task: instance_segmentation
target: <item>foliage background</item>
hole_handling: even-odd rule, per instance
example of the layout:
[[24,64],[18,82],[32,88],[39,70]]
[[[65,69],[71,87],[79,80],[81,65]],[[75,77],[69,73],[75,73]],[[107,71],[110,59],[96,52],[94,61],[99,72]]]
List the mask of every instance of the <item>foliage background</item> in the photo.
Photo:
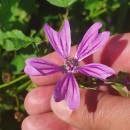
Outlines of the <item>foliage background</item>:
[[83,35],[87,29],[91,26],[93,22],[100,21],[103,23],[103,30],[111,30],[111,35],[119,33],[123,33],[130,32],[130,4],[129,0],[0,0],[0,69],[0,117],[0,130],[20,130],[21,121],[26,117],[26,113],[23,106],[24,99],[28,91],[35,86],[23,72],[23,69],[25,65],[25,59],[31,57],[42,56],[54,51],[50,45],[47,40],[43,31],[43,25],[47,22],[54,28],[58,30],[62,23],[64,18],[67,17],[70,21],[72,37],[72,44],[79,43]]

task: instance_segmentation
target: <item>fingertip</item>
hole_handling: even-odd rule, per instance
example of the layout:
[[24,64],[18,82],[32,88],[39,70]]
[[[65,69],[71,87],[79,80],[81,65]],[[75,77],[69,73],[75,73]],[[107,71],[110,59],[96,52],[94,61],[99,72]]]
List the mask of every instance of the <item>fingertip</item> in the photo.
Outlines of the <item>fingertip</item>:
[[[29,125],[28,120],[31,120],[29,118],[31,117],[26,117],[23,121],[21,127],[22,130],[27,130],[28,129],[29,130],[30,129],[31,130],[30,126],[31,127],[30,125]],[[29,126],[29,129],[28,128]]]
[[67,124],[62,121],[55,116],[51,111],[50,113],[42,114],[35,115],[29,116],[24,119],[22,123],[22,130],[62,130],[60,129],[64,130],[67,130]]
[[43,113],[51,111],[50,104],[50,102],[51,96],[53,92],[53,87],[55,86],[51,86],[47,87],[39,87],[34,89],[28,93],[25,99],[24,104],[26,110],[29,115],[40,114],[38,113]]
[[54,113],[61,119],[68,122],[68,121],[71,115],[72,111],[73,110],[70,110],[66,102],[66,101],[63,100],[59,102],[55,102],[54,98],[52,95],[51,102],[51,107]]

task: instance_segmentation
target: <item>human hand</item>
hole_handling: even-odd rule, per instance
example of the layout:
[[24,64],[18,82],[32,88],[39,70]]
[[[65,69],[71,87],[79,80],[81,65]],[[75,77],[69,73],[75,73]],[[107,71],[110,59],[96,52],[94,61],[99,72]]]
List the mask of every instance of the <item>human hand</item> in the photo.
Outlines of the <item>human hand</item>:
[[[106,86],[99,86],[97,91],[82,89],[80,89],[81,101],[79,108],[73,111],[69,110],[65,102],[63,101],[59,102],[55,102],[52,96],[54,86],[58,79],[61,77],[62,73],[58,73],[50,76],[35,77],[31,77],[32,81],[39,86],[27,94],[25,101],[25,106],[26,110],[30,116],[25,119],[22,124],[22,130],[79,130],[130,130],[130,99],[117,95],[116,95],[115,91],[110,88]],[[90,62],[99,62],[107,65],[113,68],[117,72],[120,70],[130,72],[130,39],[130,34],[125,34],[123,35],[117,35],[110,38],[106,46],[84,60],[81,64],[85,64]],[[59,57],[55,52],[44,57],[44,59],[48,59],[53,62],[59,64],[63,64]],[[76,50],[76,46],[72,48],[72,54],[73,56]]]

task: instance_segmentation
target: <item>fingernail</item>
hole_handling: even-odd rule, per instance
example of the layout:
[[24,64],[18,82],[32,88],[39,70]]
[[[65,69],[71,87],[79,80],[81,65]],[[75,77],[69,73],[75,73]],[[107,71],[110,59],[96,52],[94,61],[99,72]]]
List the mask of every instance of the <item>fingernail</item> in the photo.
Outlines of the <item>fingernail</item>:
[[69,118],[72,112],[72,110],[70,110],[66,102],[63,100],[59,102],[55,102],[53,97],[52,95],[51,102],[51,107],[54,113],[60,118],[64,120]]

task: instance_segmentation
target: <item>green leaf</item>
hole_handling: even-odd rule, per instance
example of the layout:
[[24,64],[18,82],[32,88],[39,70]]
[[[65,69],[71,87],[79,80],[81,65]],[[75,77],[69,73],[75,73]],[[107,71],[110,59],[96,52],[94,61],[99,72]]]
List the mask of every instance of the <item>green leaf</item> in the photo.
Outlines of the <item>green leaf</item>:
[[79,87],[84,89],[95,90],[97,89],[94,87],[88,87],[80,84]]
[[114,88],[116,90],[122,95],[126,97],[130,96],[129,95],[128,93],[123,90],[124,86],[120,84],[116,83],[115,82],[112,86],[111,84],[112,88]]
[[70,6],[78,0],[47,0],[50,4],[60,7],[62,7],[66,8]]
[[[30,36],[33,40],[35,43],[40,43],[41,41],[40,37],[37,36],[36,34],[37,34],[36,30],[31,30],[31,32]],[[36,35],[36,36],[35,37],[35,35]]]
[[86,0],[85,3],[85,9],[92,10],[97,10],[103,8],[105,5],[105,1],[103,0],[97,0],[99,1],[95,0]]
[[21,111],[25,111],[24,103],[21,103],[20,106],[19,106]]
[[7,110],[13,109],[13,106],[8,104],[3,103],[1,104],[0,105],[0,112]]
[[106,1],[104,0],[97,0],[99,1],[95,0],[86,0],[85,3],[85,9],[90,11],[90,12],[89,16],[86,17],[91,17],[92,18],[97,17],[105,12],[106,12]]
[[21,32],[23,31],[17,30],[11,30],[13,31],[8,31],[4,33],[5,32],[0,31],[0,39],[1,37],[0,41],[0,45],[7,51],[10,51],[19,50],[19,49],[27,47],[29,45],[34,42],[40,42],[40,38],[39,37],[31,38],[26,36]]
[[23,55],[18,55],[16,56],[15,56],[11,63],[11,64],[13,68],[13,72],[16,74],[20,73],[23,69],[25,65],[25,59],[21,56]]
[[29,19],[28,15],[26,11],[19,7],[20,1],[21,0],[0,0],[0,25],[1,29],[5,31],[15,29],[13,28],[18,28],[22,29],[26,27],[24,25]]

